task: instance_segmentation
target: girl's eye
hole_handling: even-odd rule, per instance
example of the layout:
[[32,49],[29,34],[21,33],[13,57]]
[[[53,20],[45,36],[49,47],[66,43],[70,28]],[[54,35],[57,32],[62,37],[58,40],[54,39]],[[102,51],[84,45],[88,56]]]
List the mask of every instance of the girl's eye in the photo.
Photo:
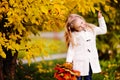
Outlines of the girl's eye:
[[83,22],[80,23],[83,24]]

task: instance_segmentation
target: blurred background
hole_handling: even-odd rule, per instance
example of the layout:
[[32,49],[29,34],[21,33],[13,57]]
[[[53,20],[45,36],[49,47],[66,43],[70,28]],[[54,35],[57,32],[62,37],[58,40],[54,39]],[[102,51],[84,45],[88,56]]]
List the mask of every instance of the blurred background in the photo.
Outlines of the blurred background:
[[118,0],[0,0],[0,80],[56,80],[54,77],[54,71],[55,73],[54,67],[58,64],[63,64],[65,61],[66,54],[67,50],[65,41],[64,37],[65,23],[66,19],[69,14],[74,13],[81,15],[86,19],[86,21],[94,24],[98,26],[98,20],[97,13],[100,9],[106,21],[108,31],[107,34],[101,36],[97,36],[97,46],[99,54],[100,62],[102,68],[102,72],[99,74],[94,74],[93,76],[93,80],[120,80],[120,1]]

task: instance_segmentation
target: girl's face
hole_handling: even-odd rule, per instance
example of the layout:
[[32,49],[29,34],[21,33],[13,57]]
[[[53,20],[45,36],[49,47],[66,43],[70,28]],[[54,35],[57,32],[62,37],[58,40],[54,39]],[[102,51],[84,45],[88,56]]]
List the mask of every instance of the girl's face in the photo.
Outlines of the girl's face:
[[87,27],[86,26],[86,24],[84,20],[80,19],[77,20],[78,24],[79,25],[83,28]]
[[86,26],[86,22],[83,20],[79,18],[77,18],[75,24],[75,29],[79,31],[82,29],[84,29]]

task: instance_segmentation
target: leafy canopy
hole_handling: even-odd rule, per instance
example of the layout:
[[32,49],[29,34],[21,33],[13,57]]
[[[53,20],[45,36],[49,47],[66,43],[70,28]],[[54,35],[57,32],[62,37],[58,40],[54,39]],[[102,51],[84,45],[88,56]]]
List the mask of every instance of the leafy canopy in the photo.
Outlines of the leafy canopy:
[[[24,48],[29,55],[28,56],[32,53],[30,49],[31,49],[31,46],[27,45],[29,41],[28,36],[33,33],[35,34],[39,31],[58,31],[64,29],[65,20],[70,13],[77,13],[82,15],[86,15],[90,13],[91,11],[94,15],[97,10],[101,10],[101,5],[103,9],[102,10],[107,13],[107,12],[111,12],[107,18],[106,19],[107,22],[109,22],[109,18],[113,18],[117,17],[115,15],[117,11],[115,6],[114,8],[113,6],[115,5],[111,5],[112,3],[110,2],[114,2],[116,4],[120,3],[118,1],[118,0],[78,0],[38,0],[0,0],[0,40],[0,55],[4,58],[6,58],[6,54],[3,50],[3,47],[7,48],[8,50],[10,49],[13,51],[17,50],[17,51],[21,50],[21,47],[20,45],[24,45],[23,49]],[[38,43],[41,44],[40,50],[44,45],[40,42]],[[120,28],[116,26],[117,27],[112,27],[112,29],[115,28]],[[110,19],[111,23],[113,23],[112,19]],[[32,48],[33,49],[33,46]]]

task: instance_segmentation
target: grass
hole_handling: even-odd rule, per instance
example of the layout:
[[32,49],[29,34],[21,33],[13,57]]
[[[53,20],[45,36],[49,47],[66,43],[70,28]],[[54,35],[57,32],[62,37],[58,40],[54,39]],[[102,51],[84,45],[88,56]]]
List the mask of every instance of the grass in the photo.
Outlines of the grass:
[[56,80],[54,77],[54,68],[56,65],[56,64],[60,63],[58,64],[63,64],[65,61],[65,59],[58,59],[56,60],[44,61],[36,63],[34,63],[29,66],[27,64],[23,65],[20,66],[20,64],[17,70],[17,76],[16,80]]
[[[55,73],[54,68],[56,65],[57,64],[63,64],[65,61],[65,59],[56,59],[58,60],[43,61],[36,63],[34,63],[29,66],[26,64],[20,67],[20,65],[17,70],[17,75],[18,75],[16,79],[17,80],[56,80],[54,77],[54,71]],[[103,71],[101,73],[97,74],[93,74],[93,80],[120,80],[120,65],[117,65],[119,64],[115,62],[117,61],[102,61],[104,60],[100,61],[101,66]]]

